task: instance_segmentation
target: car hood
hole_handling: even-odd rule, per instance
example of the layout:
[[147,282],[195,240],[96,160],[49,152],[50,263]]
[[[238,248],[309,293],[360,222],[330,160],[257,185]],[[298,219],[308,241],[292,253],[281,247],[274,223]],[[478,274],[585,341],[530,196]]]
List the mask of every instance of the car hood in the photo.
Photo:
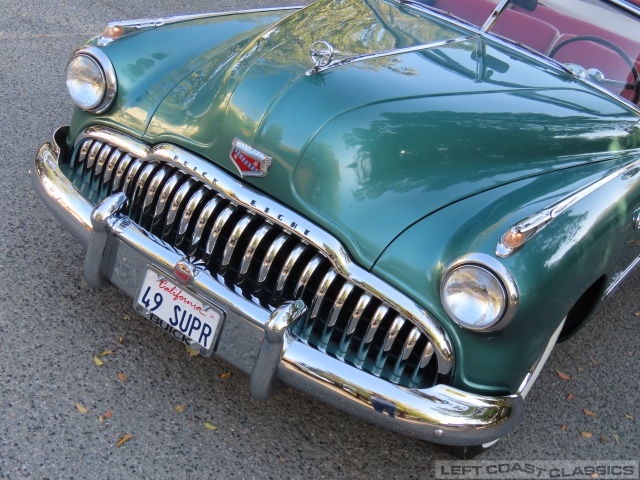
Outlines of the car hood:
[[[473,37],[468,32],[405,6],[378,0],[320,1],[280,21],[226,62],[205,62],[179,83],[159,105],[146,130],[145,140],[154,143],[165,141],[176,143],[204,156],[233,173],[239,174],[229,155],[235,137],[274,158],[266,178],[246,178],[249,184],[304,214],[340,238],[360,264],[370,268],[395,237],[420,219],[468,196],[520,179],[593,161],[597,154],[624,147],[625,129],[638,118],[623,105],[579,83],[552,66],[519,53],[495,41]],[[354,61],[313,75],[304,75],[312,66],[309,54],[313,42],[326,41],[336,49],[336,60],[453,39],[462,40],[437,47]]]

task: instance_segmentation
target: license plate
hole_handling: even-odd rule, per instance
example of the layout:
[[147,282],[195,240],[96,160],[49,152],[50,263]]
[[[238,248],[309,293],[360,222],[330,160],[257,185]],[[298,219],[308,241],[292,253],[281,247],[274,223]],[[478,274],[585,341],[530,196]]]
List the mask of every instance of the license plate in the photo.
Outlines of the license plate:
[[202,301],[191,293],[185,290],[154,270],[149,269],[146,273],[138,296],[134,302],[134,309],[158,326],[185,344],[207,357],[211,355],[214,349],[223,318],[223,312],[215,306]]

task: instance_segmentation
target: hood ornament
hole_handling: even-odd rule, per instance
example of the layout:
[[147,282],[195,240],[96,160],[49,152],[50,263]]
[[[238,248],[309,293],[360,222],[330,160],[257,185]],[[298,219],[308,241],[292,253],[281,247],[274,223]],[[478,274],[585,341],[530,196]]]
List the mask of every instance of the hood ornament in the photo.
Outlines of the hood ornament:
[[306,72],[306,75],[312,75],[318,72],[323,67],[325,67],[330,64],[336,51],[332,45],[325,41],[316,41],[312,46],[310,50],[310,58],[315,67]]
[[237,138],[233,138],[232,149],[230,153],[230,157],[242,177],[266,177],[272,161],[271,157],[245,143]]

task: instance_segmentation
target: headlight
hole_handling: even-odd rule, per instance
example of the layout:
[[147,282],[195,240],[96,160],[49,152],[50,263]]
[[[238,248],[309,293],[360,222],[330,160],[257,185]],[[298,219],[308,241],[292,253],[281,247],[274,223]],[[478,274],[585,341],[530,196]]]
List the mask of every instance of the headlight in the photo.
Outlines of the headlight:
[[83,47],[76,52],[68,63],[66,74],[66,82],[69,93],[74,103],[81,109],[95,113],[102,113],[111,105],[115,97],[117,86],[114,68],[106,55],[100,50],[94,47]]
[[513,316],[518,302],[518,294],[516,285],[508,271],[494,258],[480,254],[471,254],[453,263],[446,271],[441,284],[441,297],[443,305],[451,318],[462,327],[473,330],[484,331],[491,331],[504,327]]

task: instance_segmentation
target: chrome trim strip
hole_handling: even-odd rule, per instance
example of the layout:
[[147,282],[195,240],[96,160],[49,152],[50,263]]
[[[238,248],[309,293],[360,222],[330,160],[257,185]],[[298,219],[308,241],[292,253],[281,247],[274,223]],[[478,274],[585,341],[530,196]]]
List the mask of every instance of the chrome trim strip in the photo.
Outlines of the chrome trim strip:
[[[180,15],[155,18],[149,18],[126,20],[118,20],[109,22],[102,35],[97,39],[97,46],[105,46],[123,37],[142,30],[187,21],[243,14],[261,13],[275,11],[300,10],[304,6],[288,6],[286,7],[277,7],[239,10],[224,12],[218,12]],[[113,38],[106,35],[106,30],[120,28],[124,30],[124,34],[117,38]]]
[[[424,368],[429,362],[433,356],[434,352],[434,350],[433,346],[431,342],[428,342],[423,352],[421,360],[419,366],[419,368]],[[416,374],[418,371],[418,369],[416,369]]]
[[507,6],[510,2],[510,0],[502,0],[491,13],[489,17],[485,22],[481,28],[482,33],[486,33],[494,26],[502,12],[506,9]]
[[281,293],[293,267],[307,247],[305,244],[299,244],[291,253],[285,262],[282,268],[277,282],[276,289],[277,294]]
[[99,48],[94,46],[85,45],[77,49],[71,57],[69,62],[75,57],[79,55],[91,56],[100,66],[104,74],[106,86],[104,95],[101,102],[95,107],[90,109],[86,109],[87,112],[98,114],[104,113],[112,104],[117,94],[118,87],[116,72],[114,67],[108,56]]
[[443,327],[428,313],[412,299],[353,262],[341,242],[317,225],[290,209],[243,184],[238,183],[237,179],[209,162],[185,150],[173,145],[164,143],[150,147],[139,141],[105,126],[92,126],[80,133],[76,140],[76,144],[87,138],[92,138],[109,143],[127,151],[145,161],[159,160],[188,174],[213,188],[222,196],[282,227],[285,231],[297,236],[303,241],[311,244],[325,255],[339,274],[351,283],[376,297],[381,297],[391,307],[405,318],[421,328],[434,344],[439,361],[439,373],[448,374],[453,366],[453,352],[452,343]]
[[205,264],[208,260],[208,257],[212,254],[216,244],[217,240],[222,229],[228,220],[231,215],[236,211],[236,206],[232,204],[226,207],[220,214],[216,219],[212,228],[208,239],[206,244],[205,251]]
[[186,232],[195,210],[199,205],[202,199],[209,193],[209,189],[205,186],[203,186],[197,190],[195,194],[192,195],[187,204],[183,213],[179,224],[178,229],[177,244],[181,243],[185,236]]
[[[531,238],[558,216],[566,211],[575,204],[605,185],[619,177],[640,166],[640,160],[635,160],[620,168],[616,167],[614,171],[566,196],[557,202],[530,216],[513,226],[502,236],[496,247],[495,253],[499,257],[506,258],[511,256],[524,246]],[[523,236],[522,243],[517,247],[510,247],[505,244],[506,237],[510,234],[518,234]]]
[[603,300],[612,295],[619,288],[622,283],[640,264],[640,255],[637,258],[633,260],[629,266],[623,271],[616,275],[609,286],[606,290],[601,300]]
[[124,178],[124,182],[120,190],[125,193],[128,192],[130,184],[133,182],[138,172],[144,163],[138,159],[134,159],[130,165]]
[[273,242],[270,246],[263,260],[261,267],[259,271],[257,283],[258,283],[258,288],[260,288],[266,279],[275,258],[283,246],[289,238],[289,235],[286,233],[281,233]]
[[364,293],[360,297],[356,306],[352,314],[348,324],[345,333],[349,336],[353,334],[356,329],[362,315],[365,309],[366,309],[372,298],[369,294]]
[[105,168],[105,172],[102,180],[103,184],[107,184],[110,180],[113,173],[115,167],[122,156],[123,152],[117,148],[112,151],[112,152]]
[[243,216],[237,223],[232,232],[228,240],[223,253],[222,267],[228,266],[231,260],[231,258],[236,247],[237,243],[248,225],[255,218],[254,215],[248,213]]
[[330,286],[338,275],[334,269],[330,269],[325,275],[314,297],[312,304],[312,310],[309,318],[314,319],[317,315],[325,295],[328,290]]
[[105,145],[105,146],[101,151],[97,159],[97,162],[93,171],[93,176],[99,176],[102,171],[106,161],[109,156],[114,149],[109,145]]
[[383,319],[389,311],[388,307],[384,305],[380,305],[377,309],[368,326],[363,345],[371,343],[375,335],[375,334]]
[[476,36],[468,36],[452,39],[430,42],[430,43],[401,48],[393,50],[382,51],[374,53],[358,55],[342,59],[334,60],[323,66],[315,66],[305,72],[305,76],[312,76],[340,66],[362,61],[401,54],[427,50],[437,48],[456,43],[459,43],[473,39]]
[[414,327],[411,331],[403,347],[402,352],[400,357],[403,361],[407,359],[411,354],[417,342],[421,335],[420,331]]
[[[151,206],[155,198],[155,196],[159,187],[171,170],[165,166],[164,166],[156,172],[151,181],[147,190],[143,204],[142,208],[144,213]],[[105,177],[105,182],[107,181]]]
[[178,189],[175,193],[172,200],[165,222],[165,232],[172,228],[176,218],[179,209],[189,192],[194,186],[197,183],[192,178],[188,178]]
[[216,195],[208,201],[200,214],[194,230],[191,243],[192,243],[192,247],[195,251],[201,239],[202,234],[207,222],[220,201],[220,198]]
[[353,284],[346,282],[342,287],[332,306],[328,322],[327,323],[327,328],[332,328],[337,321],[341,311],[346,301],[354,288]]
[[[489,442],[506,434],[518,424],[522,417],[523,404],[521,396],[487,397],[476,395],[443,385],[420,390],[403,388],[369,374],[302,343],[286,332],[282,348],[277,351],[282,359],[277,365],[275,378],[265,366],[273,362],[257,362],[265,338],[280,335],[282,322],[287,325],[286,316],[278,316],[229,289],[204,270],[195,277],[188,290],[222,309],[227,317],[216,348],[216,355],[248,373],[261,364],[254,374],[258,377],[277,379],[344,411],[398,432],[434,442],[455,445],[475,445]],[[129,296],[136,296],[146,267],[150,263],[170,276],[174,265],[185,256],[124,216],[107,214],[106,223],[108,238],[101,270],[109,280]],[[55,132],[55,142],[43,145],[37,155],[31,179],[37,193],[65,228],[87,245],[94,235],[91,219],[93,205],[74,188],[58,167],[59,145],[63,145],[69,129],[63,128]]]
[[84,170],[87,171],[91,170],[94,164],[95,160],[98,155],[100,150],[104,145],[104,143],[98,142],[94,142],[91,147],[88,154],[85,159],[86,160],[83,164],[84,166]]
[[155,163],[148,163],[143,169],[139,176],[132,196],[133,202],[135,202],[143,195],[147,196],[144,192],[144,188],[149,178],[153,172],[159,165]]
[[155,224],[163,214],[167,204],[177,185],[181,180],[184,176],[184,174],[180,172],[175,172],[166,182],[160,193],[160,196],[156,205],[153,223]]
[[294,298],[300,298],[309,280],[315,271],[322,261],[323,257],[317,253],[307,265],[304,270],[299,279],[297,285],[295,289]]
[[121,159],[116,170],[114,180],[113,179],[112,191],[118,190],[122,181],[123,176],[125,175],[128,168],[130,164],[133,160],[132,156],[126,153]]
[[525,377],[517,392],[523,399],[525,399],[534,383],[542,370],[555,345],[564,325],[566,318],[566,316],[561,322],[552,335],[545,349],[540,356],[538,360],[532,367]]
[[633,15],[640,17],[640,8],[626,1],[620,0],[603,0],[606,2],[616,6],[624,10]]
[[388,332],[383,345],[382,351],[386,352],[390,350],[397,337],[401,329],[405,322],[399,315],[394,320]]
[[[459,257],[449,264],[443,272],[440,291],[442,296],[443,285],[446,277],[450,272],[459,267],[465,265],[474,265],[488,269],[490,273],[494,274],[503,285],[507,303],[500,319],[490,326],[481,328],[473,328],[466,325],[459,325],[463,328],[474,331],[485,332],[491,332],[503,329],[509,324],[515,315],[519,304],[519,291],[516,281],[510,272],[498,259],[483,253],[470,253]],[[459,323],[450,315],[448,316],[457,324]]]
[[271,230],[272,226],[266,222],[265,224],[261,225],[253,236],[246,249],[240,269],[240,278],[244,277],[247,273],[254,255],[260,243],[267,233]]

